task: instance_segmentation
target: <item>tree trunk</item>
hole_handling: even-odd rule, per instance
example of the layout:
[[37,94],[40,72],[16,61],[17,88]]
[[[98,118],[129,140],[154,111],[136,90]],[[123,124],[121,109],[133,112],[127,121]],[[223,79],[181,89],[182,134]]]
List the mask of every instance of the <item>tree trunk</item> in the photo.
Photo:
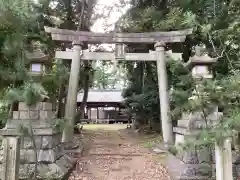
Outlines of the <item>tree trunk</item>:
[[88,62],[84,62],[85,70],[86,73],[84,79],[84,93],[82,101],[78,112],[77,113],[75,121],[78,122],[79,120],[84,118],[84,112],[88,97],[89,87],[89,67]]
[[63,107],[62,109],[63,105],[62,101],[64,97],[64,95],[65,87],[63,83],[61,83],[59,89],[57,102],[56,111],[56,117],[59,118],[64,117],[61,115],[63,115],[62,111],[64,111]]
[[13,109],[14,105],[13,101],[10,105],[8,115],[8,119],[12,119],[13,117]]

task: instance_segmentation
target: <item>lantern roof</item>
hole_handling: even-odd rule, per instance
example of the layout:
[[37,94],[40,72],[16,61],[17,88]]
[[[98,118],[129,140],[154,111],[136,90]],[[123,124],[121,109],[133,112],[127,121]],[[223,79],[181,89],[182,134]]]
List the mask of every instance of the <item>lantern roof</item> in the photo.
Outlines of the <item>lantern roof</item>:
[[46,64],[50,63],[49,58],[49,56],[44,53],[43,52],[41,49],[36,49],[31,52],[29,52],[27,53],[27,57],[32,63],[34,62],[38,63],[42,63]]
[[203,52],[202,51],[203,48],[199,47],[196,47],[195,50],[195,55],[191,57],[190,58],[188,62],[184,64],[186,65],[185,66],[191,69],[192,68],[197,65],[209,66],[214,64],[215,62],[216,64],[217,58],[214,58],[210,57],[207,53]]
[[52,63],[49,60],[49,55],[47,55],[43,52],[41,48],[41,44],[38,42],[32,42],[31,46],[33,50],[32,51],[28,51],[27,53],[27,57],[30,61],[32,63],[41,63],[45,64]]

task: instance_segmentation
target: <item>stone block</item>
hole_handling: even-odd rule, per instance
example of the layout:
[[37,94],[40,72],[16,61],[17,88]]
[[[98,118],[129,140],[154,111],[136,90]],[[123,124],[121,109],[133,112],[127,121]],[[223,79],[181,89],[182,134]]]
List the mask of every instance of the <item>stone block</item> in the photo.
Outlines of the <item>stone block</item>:
[[42,139],[42,147],[41,148],[45,150],[46,149],[51,149],[55,147],[57,142],[54,141],[54,137],[52,136],[43,136]]
[[[7,122],[6,127],[6,128],[11,129],[18,129],[20,125],[21,126],[24,125],[25,127],[29,127],[29,120],[25,119],[27,120],[12,120]],[[49,128],[51,127],[51,123],[50,125],[47,121],[31,120],[31,123],[34,130],[34,132],[36,128],[37,129]]]
[[38,168],[38,176],[42,179],[50,179],[49,174],[49,169],[47,164],[39,164],[37,170]]
[[183,173],[181,173],[181,176],[191,177],[196,176],[196,168],[194,167],[189,167],[185,169]]
[[185,135],[190,134],[190,132],[187,128],[177,127],[173,127],[173,132],[179,134]]
[[18,106],[18,110],[21,111],[25,111],[29,110],[29,106],[25,105],[27,104],[23,102],[19,102]]
[[47,111],[41,110],[40,113],[40,120],[50,120],[54,117],[54,113],[51,111]]
[[19,171],[19,179],[28,179],[30,174],[33,174],[35,170],[35,164],[20,164]]
[[212,152],[209,148],[205,147],[207,148],[203,148],[199,150],[197,150],[197,152],[199,164],[206,163],[211,163],[212,156]]
[[28,164],[35,163],[36,161],[35,151],[32,149],[33,150],[28,150],[22,149],[20,152],[20,164]]
[[184,151],[183,158],[184,159],[182,159],[184,163],[189,164],[198,164],[199,163],[197,154],[196,150],[190,150],[185,152]]
[[28,111],[19,111],[19,118],[17,119],[26,120],[38,120],[39,118],[39,111],[33,110],[28,110],[30,111],[26,110]]
[[19,111],[13,111],[13,118],[14,120],[18,120],[19,118]]
[[34,136],[36,147],[37,149],[41,149],[42,145],[42,137],[40,136]]
[[177,126],[180,127],[189,128],[190,122],[190,120],[184,119],[180,119],[182,120],[178,120]]
[[38,162],[46,162],[44,163],[48,162],[47,163],[51,162],[55,162],[57,158],[57,154],[55,150],[51,149],[47,149],[49,150],[40,150],[39,153],[38,158]]
[[212,175],[212,168],[210,164],[202,164],[198,166],[195,170],[196,176],[205,177],[211,177]]
[[61,133],[57,133],[59,134],[56,134],[54,138],[56,140],[54,141],[58,143],[56,143],[57,145],[61,143],[61,137],[62,139]]
[[32,110],[35,111],[33,110],[38,110],[42,109],[42,102],[37,103],[33,105],[29,106],[25,103],[23,102],[19,102],[18,109],[20,111]]
[[39,118],[39,111],[35,110],[31,110],[30,112],[29,110],[29,118],[32,120],[38,120]]
[[45,111],[52,111],[53,108],[52,103],[46,102],[42,102],[42,110]]
[[52,178],[61,179],[61,177],[63,177],[68,171],[68,169],[64,169],[64,170],[56,164],[54,163],[48,165],[49,174],[51,174]]
[[175,145],[184,144],[184,135],[180,134],[175,134]]
[[23,111],[22,109],[20,112],[19,110],[19,119],[24,120],[29,120],[30,119],[29,112],[28,110]]
[[33,149],[33,144],[32,140],[28,137],[24,137],[22,138],[23,144],[22,142],[23,146],[23,149]]
[[65,152],[64,153],[64,148],[62,144],[60,144],[55,147],[56,157],[58,159],[62,156],[63,156]]
[[70,161],[66,156],[62,156],[56,163],[44,164],[39,164],[38,169],[38,173],[40,178],[43,179],[62,179],[74,166],[76,162],[77,161]]
[[76,161],[72,159],[66,155],[63,156],[59,159],[56,161],[56,164],[62,169],[64,173],[67,173],[70,168],[72,167],[75,162],[73,161]]
[[[50,164],[40,163],[38,164],[37,169],[38,179],[62,179],[74,166],[76,162],[76,160],[71,160],[65,155],[56,161],[56,163],[48,163]],[[30,174],[32,174],[33,173],[35,168],[35,164],[20,164],[19,173],[19,179],[28,179]]]
[[[24,137],[23,140],[23,149],[33,149],[33,143],[31,139],[32,138],[26,137]],[[34,136],[34,138],[37,150],[38,149],[40,149],[42,145],[42,137],[40,136]]]
[[29,105],[29,110],[31,110],[36,111],[41,109],[42,107],[42,103],[40,102],[35,104],[34,104],[30,106]]
[[[45,128],[47,127],[43,128],[34,129],[34,135],[43,136],[50,136],[55,135],[60,133],[54,129],[50,126],[51,127]],[[60,135],[61,137],[61,134]]]

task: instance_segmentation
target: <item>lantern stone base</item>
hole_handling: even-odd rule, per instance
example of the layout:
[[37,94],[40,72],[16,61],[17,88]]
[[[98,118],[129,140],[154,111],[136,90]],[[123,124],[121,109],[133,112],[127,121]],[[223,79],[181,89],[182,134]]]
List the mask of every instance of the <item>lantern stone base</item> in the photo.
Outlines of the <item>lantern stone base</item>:
[[[199,149],[192,149],[174,154],[169,153],[166,157],[165,161],[162,163],[167,167],[170,174],[175,180],[193,180],[199,179],[204,180],[215,179],[216,174],[215,155],[215,150],[214,145],[211,149],[206,147]],[[192,137],[194,141],[195,136],[200,132],[202,127],[205,127],[205,124],[203,120],[201,120],[199,115],[195,114],[190,116],[185,115],[182,119],[178,121],[178,126],[173,128],[173,131],[175,135],[175,147],[179,144],[183,144],[189,139],[190,141]],[[232,165],[233,171],[233,175],[236,179],[240,177],[240,158],[239,153],[233,151],[232,155],[233,163],[232,161],[233,167]],[[211,120],[212,120],[210,125],[214,125],[217,121],[217,119],[223,114],[219,113],[211,114]]]
[[[65,156],[62,156],[54,162],[52,163],[46,164],[48,163],[38,163],[37,170],[37,179],[57,179],[55,180],[63,179],[71,170],[75,165],[76,161],[76,159],[71,158],[67,155],[63,155]],[[34,173],[35,169],[35,164],[21,164],[19,170],[19,179],[23,180],[27,180],[29,177],[29,175]]]
[[177,157],[169,153],[170,154],[167,154],[163,162],[162,160],[161,162],[167,169],[170,176],[175,180],[208,180],[212,179],[213,175],[213,169],[212,165],[206,163],[200,164],[188,164],[184,162]]
[[[183,180],[187,180],[198,179],[207,180],[214,176],[212,166],[215,161],[215,157],[211,149],[205,147],[201,149],[191,149],[182,151],[178,151],[178,153],[174,155],[172,154],[168,155],[167,162],[167,166],[173,177],[178,177],[175,179]],[[200,133],[202,127],[206,127],[205,122],[202,118],[201,113],[196,113],[192,114],[184,114],[181,120],[178,120],[178,126],[173,128],[173,131],[175,135],[175,144],[176,148],[180,143],[184,145],[186,141],[193,142],[196,137],[196,135]],[[212,114],[210,118],[214,121],[211,122],[214,124],[218,118],[218,114]]]
[[[37,164],[37,171],[38,179],[60,179],[68,173],[71,168],[73,168],[76,162],[76,159],[70,158],[65,150],[61,141],[61,133],[52,126],[53,114],[52,107],[51,103],[42,102],[28,108],[24,103],[19,103],[18,111],[14,111],[13,119],[8,121],[5,128],[0,130],[0,134],[3,138],[11,136],[17,136],[21,137],[20,148],[20,158],[19,179],[28,179],[30,175],[34,173],[35,169],[35,164]],[[2,146],[0,153],[0,166],[3,165],[4,153]],[[24,129],[29,128],[31,125],[33,136],[31,136],[27,133],[24,132]],[[2,172],[0,167],[0,177],[2,177]]]
[[[199,150],[197,149],[190,149],[185,151],[181,151],[176,154],[177,155],[169,154],[167,158],[167,162],[166,166],[167,166],[170,172],[170,174],[178,180],[190,180],[197,179],[206,180],[210,179],[213,175],[212,165],[212,161],[215,157],[212,153],[212,151],[206,148],[203,148]],[[184,144],[187,138],[194,138],[194,136],[200,131],[191,131],[185,128],[177,127],[175,127],[173,131],[174,131],[175,135],[176,145],[180,143],[180,144]]]

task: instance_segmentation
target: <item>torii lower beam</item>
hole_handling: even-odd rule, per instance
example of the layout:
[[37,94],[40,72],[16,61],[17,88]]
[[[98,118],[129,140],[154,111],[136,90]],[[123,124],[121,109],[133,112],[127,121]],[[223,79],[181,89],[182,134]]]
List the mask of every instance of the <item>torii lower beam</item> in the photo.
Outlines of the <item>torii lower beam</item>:
[[[115,58],[115,54],[110,52],[91,52],[83,51],[83,53],[81,57],[81,60],[90,60],[94,61],[98,60],[109,61],[113,61]],[[117,59],[115,60],[126,61],[156,61],[156,54],[154,50],[153,52],[149,53],[126,53],[122,59]],[[73,58],[73,51],[56,51],[55,56],[55,58],[59,59],[72,60]],[[166,53],[166,56],[168,56],[175,60],[183,59],[179,56],[181,56],[181,53]]]

